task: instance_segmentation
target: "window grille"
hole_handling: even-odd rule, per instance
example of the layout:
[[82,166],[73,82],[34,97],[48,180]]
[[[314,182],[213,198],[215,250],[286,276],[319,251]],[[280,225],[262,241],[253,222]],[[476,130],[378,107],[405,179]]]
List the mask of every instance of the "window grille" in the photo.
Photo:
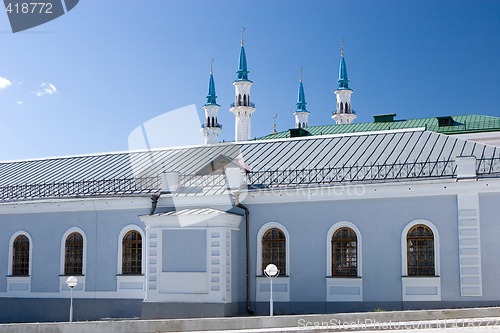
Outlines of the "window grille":
[[83,238],[81,234],[77,232],[73,232],[66,238],[65,247],[65,264],[64,275],[83,275]]
[[349,277],[357,276],[357,238],[356,234],[351,228],[344,227],[337,230],[332,237],[332,276]]
[[133,230],[126,233],[122,241],[122,274],[138,275],[142,274],[142,239],[141,234],[137,231]]
[[30,243],[28,237],[24,235],[20,235],[14,240],[13,247],[12,275],[17,276],[29,276],[29,251]]
[[407,254],[408,276],[435,276],[435,271],[434,240],[434,236],[431,229],[424,225],[416,225],[408,231],[407,242]]
[[266,231],[262,239],[262,276],[267,265],[272,264],[276,265],[279,270],[279,275],[286,275],[286,238],[283,232],[277,228],[273,228]]

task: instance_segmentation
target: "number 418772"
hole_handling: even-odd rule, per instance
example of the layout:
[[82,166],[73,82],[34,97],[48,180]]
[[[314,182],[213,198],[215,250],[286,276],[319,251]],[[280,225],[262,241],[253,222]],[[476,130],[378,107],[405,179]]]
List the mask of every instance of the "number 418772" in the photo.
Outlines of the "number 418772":
[[15,14],[52,14],[52,3],[36,2],[16,3],[15,4],[9,3],[6,8],[6,11],[10,14],[14,13]]

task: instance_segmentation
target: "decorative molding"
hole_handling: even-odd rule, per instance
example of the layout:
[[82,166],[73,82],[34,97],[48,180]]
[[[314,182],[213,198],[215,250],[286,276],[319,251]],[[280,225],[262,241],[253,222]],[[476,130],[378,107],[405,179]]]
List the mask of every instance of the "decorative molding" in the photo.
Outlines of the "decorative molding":
[[480,227],[480,214],[478,193],[471,192],[457,195],[458,211],[458,234],[459,254],[460,276],[460,288],[461,296],[482,296],[482,275]]

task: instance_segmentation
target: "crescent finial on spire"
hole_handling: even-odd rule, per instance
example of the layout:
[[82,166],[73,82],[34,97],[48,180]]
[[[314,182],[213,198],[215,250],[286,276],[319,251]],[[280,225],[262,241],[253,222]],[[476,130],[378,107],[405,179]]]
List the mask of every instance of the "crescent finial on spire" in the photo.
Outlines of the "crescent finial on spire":
[[244,37],[245,27],[243,27],[241,33],[241,46],[244,46]]
[[213,66],[214,58],[212,58],[210,68],[210,74],[213,74]]
[[341,42],[341,57],[344,57],[344,49],[345,39],[343,38]]
[[301,66],[300,71],[300,82],[302,82],[302,76],[303,66]]

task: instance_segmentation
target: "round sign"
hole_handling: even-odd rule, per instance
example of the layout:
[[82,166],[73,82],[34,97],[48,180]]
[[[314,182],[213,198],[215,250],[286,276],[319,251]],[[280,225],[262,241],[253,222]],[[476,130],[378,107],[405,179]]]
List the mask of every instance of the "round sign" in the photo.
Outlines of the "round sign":
[[266,275],[271,276],[269,277],[274,277],[278,275],[279,271],[276,265],[272,264],[268,264],[270,265],[267,265],[265,271]]

